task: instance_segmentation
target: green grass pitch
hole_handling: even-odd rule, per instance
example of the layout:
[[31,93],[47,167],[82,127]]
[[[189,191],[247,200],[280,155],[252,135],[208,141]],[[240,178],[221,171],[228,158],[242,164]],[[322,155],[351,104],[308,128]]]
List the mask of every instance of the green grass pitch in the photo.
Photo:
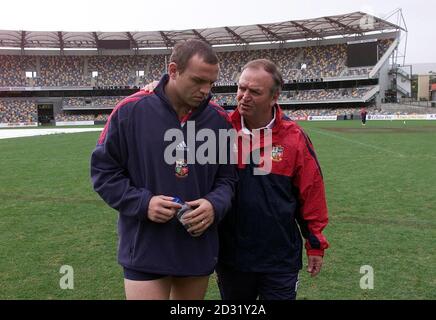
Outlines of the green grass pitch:
[[[297,299],[436,299],[436,131],[436,121],[369,121],[365,127],[358,121],[337,121],[333,122],[300,122],[312,140],[322,167],[326,186],[330,221],[325,233],[332,247],[326,251],[323,270],[317,278],[310,278],[303,268],[301,275]],[[117,213],[111,209],[93,192],[89,177],[89,160],[99,132],[0,140],[1,173],[0,178],[0,299],[124,299],[122,271],[116,260],[117,235],[116,230]],[[74,270],[74,290],[64,290],[59,287],[61,265],[71,265]],[[359,286],[362,275],[360,267],[370,265],[374,271],[374,289],[363,289]],[[215,278],[212,276],[206,299],[219,299]]]

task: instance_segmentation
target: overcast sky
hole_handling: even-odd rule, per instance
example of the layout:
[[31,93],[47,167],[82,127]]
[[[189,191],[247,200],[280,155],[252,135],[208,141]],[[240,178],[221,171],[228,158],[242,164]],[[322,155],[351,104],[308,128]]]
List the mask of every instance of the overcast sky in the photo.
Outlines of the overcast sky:
[[[398,8],[402,9],[408,31],[406,63],[419,63],[436,62],[436,36],[431,22],[436,10],[436,0],[418,0],[305,0],[301,1],[289,0],[249,0],[245,1],[231,0],[208,1],[204,0],[94,0],[1,0],[0,5],[1,14],[0,23],[0,30],[55,31],[140,31],[173,30],[241,25],[276,22],[303,19],[361,11],[384,18]],[[404,50],[405,38],[403,38],[402,53]],[[390,19],[391,22],[400,23],[394,19]]]

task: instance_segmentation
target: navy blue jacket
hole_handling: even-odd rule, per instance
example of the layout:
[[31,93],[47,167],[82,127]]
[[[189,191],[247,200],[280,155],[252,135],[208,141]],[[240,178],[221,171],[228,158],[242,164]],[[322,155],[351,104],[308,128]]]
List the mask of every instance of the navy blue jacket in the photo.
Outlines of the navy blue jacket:
[[[123,100],[114,109],[91,156],[91,175],[94,189],[108,205],[119,211],[118,230],[119,237],[118,260],[122,266],[145,272],[168,275],[185,276],[196,276],[212,274],[217,261],[218,249],[217,225],[230,207],[238,174],[233,164],[187,164],[176,163],[169,165],[164,160],[164,149],[173,142],[164,140],[164,134],[169,129],[181,129],[187,146],[186,124],[180,121],[164,92],[164,87],[168,80],[168,75],[164,75],[153,94],[147,94],[142,91]],[[185,201],[189,201],[204,198],[210,201],[215,211],[215,222],[199,237],[191,237],[175,217],[165,223],[155,223],[148,219],[147,212],[150,199],[155,195],[177,196]],[[218,138],[218,130],[231,128],[229,117],[223,109],[211,103],[210,97],[190,114],[189,121],[195,122],[195,131],[206,128],[213,130]],[[185,161],[188,153],[196,150],[184,150]],[[203,142],[196,142],[196,147],[203,144]]]
[[[325,250],[329,245],[322,232],[329,221],[322,175],[311,141],[299,126],[283,114],[279,106],[276,106],[276,118],[272,133],[271,155],[264,155],[272,160],[271,172],[265,175],[253,175],[255,165],[252,161],[242,160],[251,158],[249,153],[244,153],[240,146],[244,144],[239,139],[239,159],[238,164],[239,182],[233,207],[220,224],[220,247],[219,262],[228,267],[245,272],[278,273],[296,272],[302,268],[302,258],[303,236],[306,240],[305,245],[308,255],[323,255]],[[234,126],[239,132],[241,129],[241,116],[237,110],[230,115]],[[256,146],[250,151],[257,150]],[[247,134],[240,137],[249,137]]]

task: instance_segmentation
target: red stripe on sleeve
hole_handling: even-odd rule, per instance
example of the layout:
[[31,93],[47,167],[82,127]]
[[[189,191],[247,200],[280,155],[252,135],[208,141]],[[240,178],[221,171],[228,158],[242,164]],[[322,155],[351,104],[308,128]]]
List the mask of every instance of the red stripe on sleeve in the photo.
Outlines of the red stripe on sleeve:
[[107,133],[112,116],[122,107],[126,105],[130,102],[134,102],[138,100],[147,95],[153,94],[151,93],[153,92],[143,91],[145,90],[141,90],[136,93],[124,99],[118,103],[111,113],[100,136],[98,140],[99,145],[103,143],[107,134]]

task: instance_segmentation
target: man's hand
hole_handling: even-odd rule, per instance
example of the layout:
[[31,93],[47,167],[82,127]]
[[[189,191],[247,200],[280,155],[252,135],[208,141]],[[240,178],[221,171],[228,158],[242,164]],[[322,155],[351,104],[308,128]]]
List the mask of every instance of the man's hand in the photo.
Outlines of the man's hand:
[[311,277],[316,277],[314,276],[318,275],[321,270],[322,265],[323,261],[323,257],[321,256],[308,256],[308,264],[307,273],[308,271],[311,275]]
[[154,81],[150,83],[149,83],[142,88],[142,90],[150,92],[153,92],[155,88],[156,88],[159,83],[159,81]]
[[212,204],[207,200],[203,198],[194,201],[186,202],[189,205],[195,210],[192,211],[183,216],[184,221],[191,226],[187,231],[196,235],[196,236],[202,234],[209,226],[213,224],[215,215],[214,210]]
[[164,223],[171,219],[175,214],[178,209],[181,208],[181,205],[173,201],[173,197],[163,196],[165,195],[158,195],[151,198],[149,203],[147,215],[150,220],[154,222],[160,223]]

